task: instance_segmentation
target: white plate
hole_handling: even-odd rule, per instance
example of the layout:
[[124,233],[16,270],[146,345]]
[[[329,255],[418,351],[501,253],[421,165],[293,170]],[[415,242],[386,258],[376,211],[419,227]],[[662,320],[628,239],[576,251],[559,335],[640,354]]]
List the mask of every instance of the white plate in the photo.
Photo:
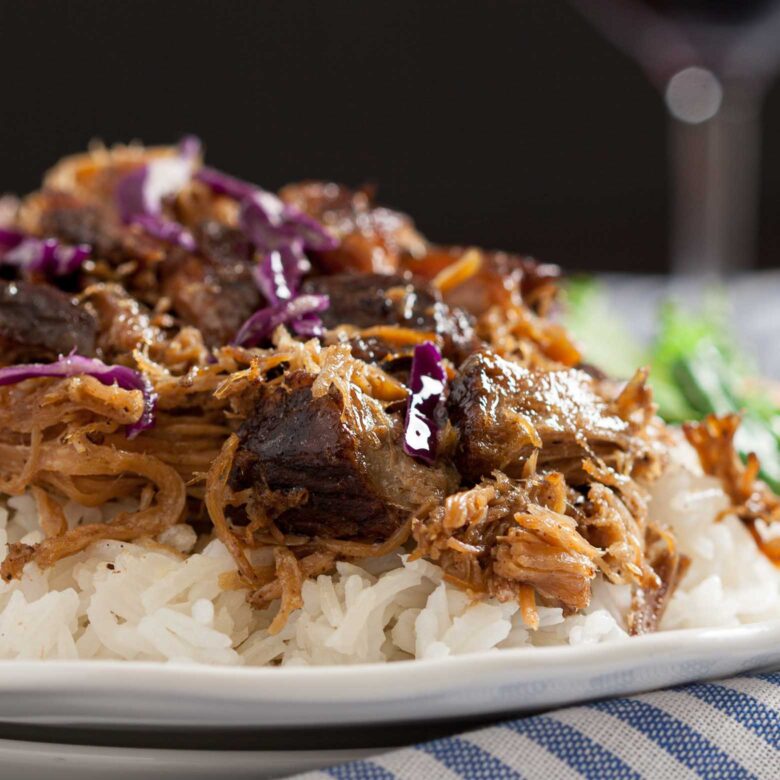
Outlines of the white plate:
[[239,668],[178,664],[86,661],[60,662],[14,661],[0,662],[0,722],[63,724],[269,728],[348,724],[385,724],[424,719],[463,718],[510,712],[524,712],[566,705],[593,698],[632,693],[690,681],[780,665],[780,621],[769,621],[735,628],[671,631],[606,644],[494,651],[435,660],[336,667]]
[[195,779],[229,774],[234,780],[275,776],[360,757],[400,744],[423,740],[465,728],[465,719],[486,718],[553,708],[602,697],[629,694],[692,681],[780,667],[780,620],[733,628],[672,631],[601,645],[504,650],[428,661],[332,667],[242,668],[157,663],[0,661],[0,765],[24,771],[28,780],[88,780],[110,774],[116,780],[143,777],[154,766],[154,777]]

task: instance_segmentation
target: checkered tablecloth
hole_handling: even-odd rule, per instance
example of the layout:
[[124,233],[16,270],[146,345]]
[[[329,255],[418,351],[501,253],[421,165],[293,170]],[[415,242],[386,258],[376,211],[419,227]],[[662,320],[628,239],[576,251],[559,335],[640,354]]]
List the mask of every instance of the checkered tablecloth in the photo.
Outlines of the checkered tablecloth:
[[780,673],[748,675],[711,683],[700,683],[624,698],[605,700],[505,722],[475,731],[377,755],[378,756],[296,776],[296,780],[455,780],[505,780],[523,778],[546,780],[577,778],[608,780],[649,778],[661,780],[758,778],[770,780],[780,779]]

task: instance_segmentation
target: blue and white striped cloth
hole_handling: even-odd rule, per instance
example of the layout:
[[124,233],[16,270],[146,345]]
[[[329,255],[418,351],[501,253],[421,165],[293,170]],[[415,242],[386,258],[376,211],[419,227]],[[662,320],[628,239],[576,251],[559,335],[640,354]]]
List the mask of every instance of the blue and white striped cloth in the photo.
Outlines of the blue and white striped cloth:
[[716,682],[694,684],[642,695],[602,701],[505,722],[473,732],[397,750],[366,759],[296,776],[296,780],[480,780],[592,778],[596,780],[715,778],[723,779],[752,778],[780,780],[780,673],[743,676]]

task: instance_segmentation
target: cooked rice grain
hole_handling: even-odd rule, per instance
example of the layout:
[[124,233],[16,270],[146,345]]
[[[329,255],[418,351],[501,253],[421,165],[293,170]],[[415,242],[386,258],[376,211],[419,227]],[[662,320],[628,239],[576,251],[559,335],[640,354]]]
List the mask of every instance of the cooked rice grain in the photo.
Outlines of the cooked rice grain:
[[[466,593],[444,581],[437,565],[395,553],[356,564],[339,562],[335,574],[305,581],[302,606],[277,635],[268,632],[279,603],[254,611],[246,602],[244,591],[223,590],[219,578],[234,569],[234,561],[220,541],[199,542],[189,525],[167,529],[153,545],[103,540],[43,571],[28,563],[21,580],[0,584],[0,659],[26,658],[159,660],[242,665],[312,665],[394,661],[413,658],[434,658],[497,649],[628,640],[624,619],[630,603],[630,588],[596,580],[591,603],[585,613],[564,618],[561,609],[538,606],[539,628],[535,632],[523,623],[518,604],[470,600]],[[662,620],[661,630],[707,626],[731,626],[780,616],[780,572],[760,554],[744,525],[732,516],[716,523],[715,518],[729,503],[716,480],[703,476],[687,444],[681,444],[666,475],[654,486],[650,518],[673,525],[682,550],[694,560]],[[0,510],[0,544],[17,541],[34,542],[42,537],[31,495],[9,498]],[[107,518],[129,506],[119,500],[101,512],[69,502],[63,509],[70,526]]]

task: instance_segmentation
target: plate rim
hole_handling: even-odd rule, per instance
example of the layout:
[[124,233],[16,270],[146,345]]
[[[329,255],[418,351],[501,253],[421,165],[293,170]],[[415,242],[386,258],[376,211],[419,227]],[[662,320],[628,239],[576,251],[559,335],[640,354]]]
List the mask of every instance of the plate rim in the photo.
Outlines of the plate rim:
[[592,645],[516,648],[408,662],[310,667],[234,667],[175,662],[131,662],[112,660],[13,660],[0,662],[0,722],[48,726],[130,729],[137,728],[200,728],[253,729],[258,733],[280,728],[298,729],[302,734],[323,724],[357,728],[373,725],[397,725],[413,720],[501,718],[571,706],[606,697],[634,695],[651,690],[749,672],[780,668],[780,618],[737,626],[683,629]]
[[272,681],[281,685],[302,680],[309,684],[322,680],[339,680],[371,675],[379,682],[391,682],[400,675],[406,680],[417,677],[430,681],[447,672],[454,673],[479,666],[480,672],[495,672],[522,659],[524,670],[553,670],[574,663],[579,667],[602,666],[606,657],[623,660],[627,654],[642,660],[657,652],[691,650],[712,643],[742,646],[757,638],[776,633],[780,640],[780,617],[733,626],[674,629],[602,643],[495,649],[433,659],[413,659],[409,661],[356,663],[343,665],[241,666],[176,661],[132,661],[116,659],[0,659],[0,693],[27,688],[32,677],[37,683],[36,687],[52,684],[51,677],[61,676],[64,689],[72,688],[78,675],[78,684],[95,683],[108,676],[115,678],[117,670],[125,670],[124,681],[137,683],[139,677],[161,678],[176,682],[195,676],[214,681]]

